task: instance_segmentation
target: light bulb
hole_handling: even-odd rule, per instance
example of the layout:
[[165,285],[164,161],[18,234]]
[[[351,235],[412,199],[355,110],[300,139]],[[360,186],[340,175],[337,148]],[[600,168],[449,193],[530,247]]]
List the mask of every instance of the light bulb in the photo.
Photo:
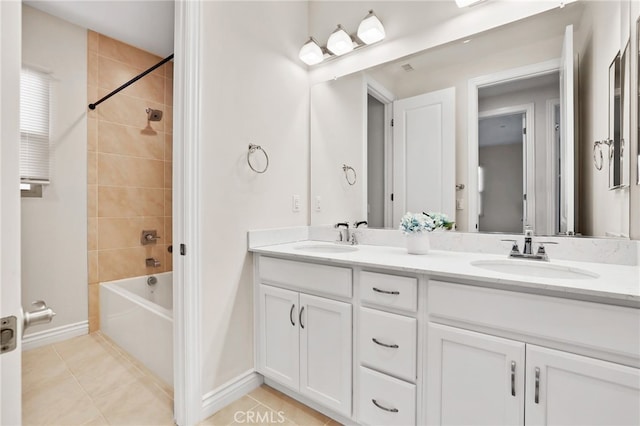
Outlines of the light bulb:
[[370,10],[368,15],[363,19],[358,28],[357,35],[360,40],[366,44],[370,44],[378,42],[385,38],[385,32],[384,27],[378,18],[372,10]]
[[347,32],[343,29],[341,25],[338,25],[337,29],[331,34],[328,40],[327,45],[327,49],[332,53],[337,56],[339,56],[352,51],[353,49],[353,42],[351,38]]
[[483,1],[486,1],[484,0],[455,0],[458,7],[461,8],[462,8],[474,5]]
[[300,48],[299,57],[302,61],[308,65],[314,65],[322,62],[324,58],[322,50],[312,37]]

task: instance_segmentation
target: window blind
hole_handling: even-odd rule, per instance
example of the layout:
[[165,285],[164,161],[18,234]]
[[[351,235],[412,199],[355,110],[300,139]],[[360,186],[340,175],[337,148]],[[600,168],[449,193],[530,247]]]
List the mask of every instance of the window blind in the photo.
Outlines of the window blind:
[[49,183],[50,175],[49,145],[50,123],[50,75],[27,68],[22,68],[20,87],[20,170],[21,182],[41,184]]

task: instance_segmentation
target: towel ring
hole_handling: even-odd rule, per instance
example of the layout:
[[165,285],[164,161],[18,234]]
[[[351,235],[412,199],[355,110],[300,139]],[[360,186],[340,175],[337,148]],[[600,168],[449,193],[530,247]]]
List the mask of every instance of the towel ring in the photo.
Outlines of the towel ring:
[[[593,145],[593,159],[595,168],[599,171],[602,169],[603,165],[603,155],[601,146],[601,141],[595,141]],[[599,158],[600,156],[599,163],[597,157],[596,152],[599,152]]]
[[[269,166],[269,158],[266,152],[261,146],[250,143],[248,149],[247,158],[247,162],[250,168],[255,172],[260,174],[266,172]],[[259,150],[263,153],[266,160],[266,164],[262,170],[259,170],[254,167],[251,162],[251,155]]]
[[[356,172],[354,168],[345,164],[344,163],[342,168],[345,174],[345,177],[349,185],[354,186],[357,180],[357,176]],[[352,176],[351,180],[349,171],[351,171]]]

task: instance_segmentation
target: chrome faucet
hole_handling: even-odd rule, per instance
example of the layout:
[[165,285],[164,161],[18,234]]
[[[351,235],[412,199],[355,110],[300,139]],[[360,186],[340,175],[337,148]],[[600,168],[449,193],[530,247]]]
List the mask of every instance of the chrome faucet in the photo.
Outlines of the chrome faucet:
[[508,258],[514,258],[534,260],[550,261],[544,245],[547,244],[559,244],[555,242],[548,241],[538,242],[538,248],[536,253],[534,255],[532,250],[533,244],[533,230],[528,226],[526,226],[524,234],[524,246],[521,254],[516,240],[512,239],[503,239],[502,241],[513,242]]

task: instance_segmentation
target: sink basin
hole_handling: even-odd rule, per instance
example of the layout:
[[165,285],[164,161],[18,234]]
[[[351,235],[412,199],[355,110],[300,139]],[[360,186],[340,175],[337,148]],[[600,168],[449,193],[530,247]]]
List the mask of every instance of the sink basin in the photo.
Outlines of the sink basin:
[[541,263],[522,260],[481,260],[477,261],[472,261],[471,265],[482,269],[509,274],[532,277],[563,279],[590,279],[599,278],[598,274],[583,269],[547,263]]
[[358,250],[358,248],[354,246],[333,244],[308,244],[295,247],[296,250],[304,251],[312,253],[324,253],[331,254],[353,252]]

